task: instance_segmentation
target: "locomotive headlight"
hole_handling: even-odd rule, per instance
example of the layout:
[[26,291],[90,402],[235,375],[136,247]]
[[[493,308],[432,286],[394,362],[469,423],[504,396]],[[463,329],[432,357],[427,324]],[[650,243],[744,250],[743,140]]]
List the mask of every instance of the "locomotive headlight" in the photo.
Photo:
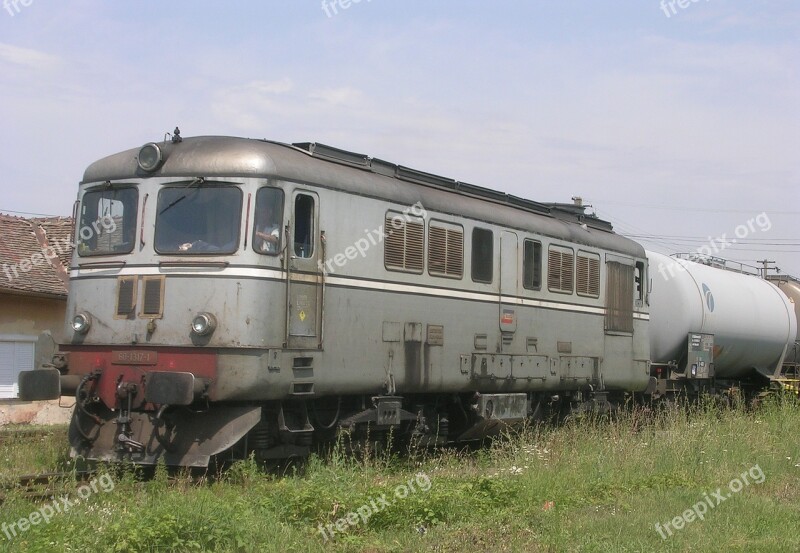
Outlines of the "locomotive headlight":
[[147,172],[155,171],[161,163],[163,159],[163,155],[159,146],[154,143],[148,143],[141,147],[138,154],[137,163],[141,169]]
[[203,336],[210,335],[215,330],[217,322],[215,316],[209,313],[198,313],[193,319],[191,325],[191,329],[193,333],[199,336]]
[[91,326],[91,318],[89,314],[83,313],[78,313],[72,318],[71,325],[74,331],[79,334],[86,334],[89,330]]

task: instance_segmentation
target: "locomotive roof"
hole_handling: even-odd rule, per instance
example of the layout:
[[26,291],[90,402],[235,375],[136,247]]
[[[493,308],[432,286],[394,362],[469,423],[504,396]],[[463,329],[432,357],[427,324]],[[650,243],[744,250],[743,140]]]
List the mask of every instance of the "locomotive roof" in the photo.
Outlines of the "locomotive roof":
[[145,172],[137,165],[138,148],[127,150],[96,161],[86,169],[82,183],[157,177],[279,177],[287,180],[312,184],[411,205],[419,201],[427,209],[501,224],[575,242],[609,249],[637,257],[644,257],[644,249],[637,243],[614,233],[610,223],[594,216],[585,214],[582,207],[569,204],[540,203],[486,188],[427,173],[367,156],[316,143],[301,143],[289,144],[265,140],[218,136],[187,137],[178,142],[168,141],[157,143],[163,154],[163,163],[154,172]]

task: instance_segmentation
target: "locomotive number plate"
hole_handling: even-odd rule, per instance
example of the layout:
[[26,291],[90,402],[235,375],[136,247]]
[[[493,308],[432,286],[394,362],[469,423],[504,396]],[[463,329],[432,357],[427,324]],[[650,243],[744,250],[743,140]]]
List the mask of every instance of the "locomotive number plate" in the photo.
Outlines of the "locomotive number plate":
[[157,351],[152,351],[133,350],[131,351],[112,351],[112,364],[137,365],[153,365],[157,364]]

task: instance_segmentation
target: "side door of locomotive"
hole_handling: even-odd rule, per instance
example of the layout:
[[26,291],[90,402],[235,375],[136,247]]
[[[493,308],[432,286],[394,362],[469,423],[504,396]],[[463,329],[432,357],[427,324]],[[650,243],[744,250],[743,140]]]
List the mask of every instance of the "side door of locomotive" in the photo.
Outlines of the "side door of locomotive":
[[514,336],[517,329],[517,305],[515,300],[519,295],[518,256],[518,234],[508,231],[502,231],[500,249],[500,288],[499,321],[503,347],[503,352],[510,351]]
[[323,276],[320,261],[323,255],[320,241],[319,220],[320,203],[318,194],[310,190],[297,188],[291,194],[290,211],[287,230],[286,263],[287,270],[286,319],[286,347],[294,349],[319,349],[322,344],[322,294]]

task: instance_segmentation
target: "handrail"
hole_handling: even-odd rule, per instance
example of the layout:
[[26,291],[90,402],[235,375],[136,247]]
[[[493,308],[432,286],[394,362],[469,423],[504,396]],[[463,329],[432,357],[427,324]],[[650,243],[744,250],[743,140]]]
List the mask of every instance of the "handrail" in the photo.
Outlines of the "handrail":
[[211,267],[226,268],[231,264],[227,261],[214,261],[192,260],[183,260],[179,261],[163,261],[159,262],[159,267]]
[[112,261],[107,259],[106,261],[102,261],[83,263],[79,263],[78,266],[79,269],[88,268],[120,268],[125,266],[127,262],[123,260]]

